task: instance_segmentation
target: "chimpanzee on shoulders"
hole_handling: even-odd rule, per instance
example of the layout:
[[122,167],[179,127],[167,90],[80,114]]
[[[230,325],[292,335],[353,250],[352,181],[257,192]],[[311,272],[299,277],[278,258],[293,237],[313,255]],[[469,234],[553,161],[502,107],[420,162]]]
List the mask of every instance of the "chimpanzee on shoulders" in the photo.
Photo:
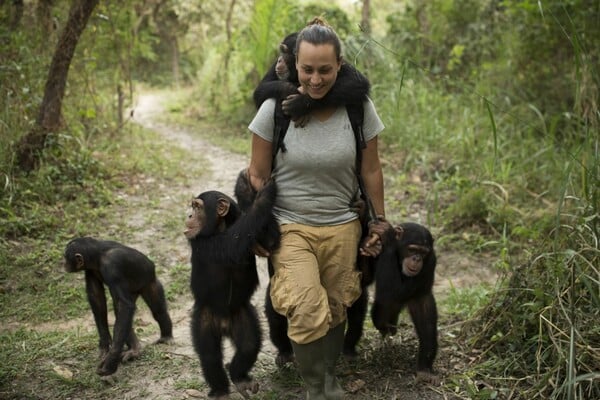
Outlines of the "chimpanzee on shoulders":
[[[161,335],[156,343],[167,343],[172,341],[172,323],[168,312],[163,288],[156,276],[154,263],[146,256],[137,250],[113,241],[98,240],[90,237],[80,237],[72,240],[66,245],[64,256],[64,265],[67,272],[85,271],[86,290],[99,335],[100,363],[96,372],[103,376],[113,374],[118,368],[119,362],[139,357],[141,346],[133,328],[133,318],[136,307],[136,300],[140,295],[149,307],[154,318],[159,324]],[[110,335],[107,319],[107,306],[104,285],[108,287],[112,298],[115,312],[114,337]],[[125,344],[129,347],[127,351],[122,351]]]
[[267,98],[285,99],[290,95],[296,94],[297,96],[285,102],[283,108],[285,113],[295,120],[308,114],[313,110],[349,104],[361,104],[365,101],[370,89],[370,83],[366,77],[350,64],[343,62],[334,85],[324,98],[319,100],[312,99],[308,94],[300,94],[297,90],[299,86],[298,73],[295,64],[295,50],[298,31],[286,36],[279,47],[280,53],[276,61],[267,72],[253,93],[254,102],[257,109]]
[[440,380],[433,373],[433,364],[438,350],[437,331],[437,322],[438,316],[436,304],[432,290],[437,260],[433,245],[434,240],[430,232],[425,226],[415,223],[403,223],[392,229],[388,229],[382,238],[384,251],[374,260],[375,280],[375,298],[371,311],[371,315],[375,328],[384,336],[396,334],[399,314],[404,307],[408,308],[419,342],[417,361],[417,379],[437,384]]
[[243,213],[235,201],[221,192],[215,191],[204,192],[192,200],[192,210],[187,219],[185,233],[191,247],[191,262],[192,266],[191,287],[195,300],[191,324],[193,345],[200,359],[203,374],[210,388],[209,396],[224,399],[229,399],[229,382],[223,363],[222,341],[224,337],[229,337],[235,345],[236,351],[228,367],[229,375],[236,388],[245,397],[248,391],[254,393],[258,392],[258,384],[248,375],[255,362],[260,349],[262,337],[256,310],[249,300],[259,283],[255,256],[252,249],[258,242],[272,217],[272,210],[276,195],[275,181],[271,181],[258,193],[247,213]]

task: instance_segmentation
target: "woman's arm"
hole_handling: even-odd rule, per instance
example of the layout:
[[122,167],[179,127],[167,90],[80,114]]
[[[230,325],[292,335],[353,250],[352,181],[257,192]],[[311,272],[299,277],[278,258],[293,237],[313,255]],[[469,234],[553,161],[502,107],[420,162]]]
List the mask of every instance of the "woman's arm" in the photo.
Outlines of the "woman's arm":
[[262,138],[256,134],[253,134],[252,139],[252,151],[250,163],[248,170],[249,177],[252,187],[256,190],[260,190],[271,177],[272,159],[272,143]]
[[[378,221],[370,222],[369,234],[360,246],[360,254],[374,257],[379,255],[382,249],[381,235],[377,232],[384,229],[389,225],[385,220],[384,194],[383,175],[379,158],[377,136],[367,142],[367,147],[363,151],[363,158],[361,168],[361,174],[367,194],[371,200]],[[381,223],[387,225],[383,226],[379,230],[371,224],[378,224]]]
[[367,142],[367,146],[363,151],[363,156],[361,168],[361,175],[363,179],[367,193],[371,200],[378,218],[385,218],[384,195],[383,175],[379,158],[377,136]]

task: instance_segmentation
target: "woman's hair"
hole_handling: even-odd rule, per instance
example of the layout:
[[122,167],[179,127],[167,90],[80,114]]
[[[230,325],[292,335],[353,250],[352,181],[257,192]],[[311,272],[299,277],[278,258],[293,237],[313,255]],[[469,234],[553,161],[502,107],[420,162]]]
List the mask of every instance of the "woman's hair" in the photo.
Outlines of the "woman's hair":
[[334,46],[337,61],[341,59],[341,42],[339,37],[333,28],[321,17],[316,17],[305,26],[299,33],[296,42],[295,53],[297,57],[299,47],[301,42],[304,41],[315,45],[330,44]]

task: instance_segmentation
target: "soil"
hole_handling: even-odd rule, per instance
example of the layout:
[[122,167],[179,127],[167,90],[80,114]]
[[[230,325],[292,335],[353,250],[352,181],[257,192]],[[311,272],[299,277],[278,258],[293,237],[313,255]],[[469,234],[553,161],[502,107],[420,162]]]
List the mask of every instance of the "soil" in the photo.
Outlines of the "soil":
[[[128,244],[150,254],[160,254],[161,271],[158,276],[168,286],[170,278],[169,268],[189,264],[189,248],[183,234],[159,223],[161,216],[176,213],[181,213],[182,229],[186,204],[192,196],[209,189],[219,190],[231,195],[238,172],[248,165],[248,157],[226,151],[207,142],[196,132],[158,122],[156,117],[160,115],[162,96],[150,93],[140,96],[134,111],[134,121],[159,133],[162,140],[185,150],[189,155],[180,159],[181,169],[189,177],[181,182],[158,183],[152,186],[152,194],[122,193],[128,207],[117,211],[128,219],[131,230]],[[442,314],[439,327],[440,345],[435,367],[443,384],[438,387],[415,381],[414,368],[417,342],[411,324],[407,316],[402,317],[399,332],[395,337],[382,340],[368,320],[365,325],[365,335],[360,344],[361,357],[351,362],[342,359],[339,369],[343,385],[348,393],[348,399],[379,399],[430,400],[458,398],[446,383],[463,370],[466,358],[455,343],[460,321],[448,321]],[[111,386],[116,397],[126,399],[172,399],[207,398],[208,387],[196,384],[203,381],[198,361],[190,340],[189,316],[192,305],[191,295],[169,300],[169,307],[174,326],[174,342],[161,349],[169,361],[162,366],[137,360],[124,364],[106,383]],[[304,399],[301,382],[293,365],[279,370],[274,363],[275,351],[269,340],[263,310],[265,290],[268,281],[265,259],[259,258],[260,286],[253,299],[263,322],[263,347],[252,373],[260,383],[260,391],[252,399]],[[438,301],[446,295],[451,287],[465,287],[474,282],[493,281],[494,276],[482,258],[463,254],[439,254],[434,292]],[[145,306],[138,309],[135,326],[156,325]],[[91,315],[81,320],[71,321],[61,328],[77,327],[91,331],[95,329]],[[140,335],[144,352],[154,347],[150,344],[156,339],[156,333]],[[231,346],[226,342],[226,360],[231,356]],[[154,178],[146,175],[144,184],[153,184]],[[234,393],[230,398],[241,399],[240,394]],[[152,200],[151,207],[146,206]]]

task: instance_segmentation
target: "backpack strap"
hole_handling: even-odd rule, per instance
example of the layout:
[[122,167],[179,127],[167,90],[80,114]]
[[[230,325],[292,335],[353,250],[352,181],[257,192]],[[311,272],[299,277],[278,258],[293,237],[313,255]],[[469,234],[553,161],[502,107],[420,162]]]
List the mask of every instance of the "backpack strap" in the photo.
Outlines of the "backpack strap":
[[286,134],[291,120],[290,117],[285,115],[283,111],[282,104],[283,99],[277,99],[276,101],[274,113],[274,132],[272,146],[272,168],[274,168],[275,161],[277,153],[280,149],[283,153],[287,151],[284,142],[284,138]]

